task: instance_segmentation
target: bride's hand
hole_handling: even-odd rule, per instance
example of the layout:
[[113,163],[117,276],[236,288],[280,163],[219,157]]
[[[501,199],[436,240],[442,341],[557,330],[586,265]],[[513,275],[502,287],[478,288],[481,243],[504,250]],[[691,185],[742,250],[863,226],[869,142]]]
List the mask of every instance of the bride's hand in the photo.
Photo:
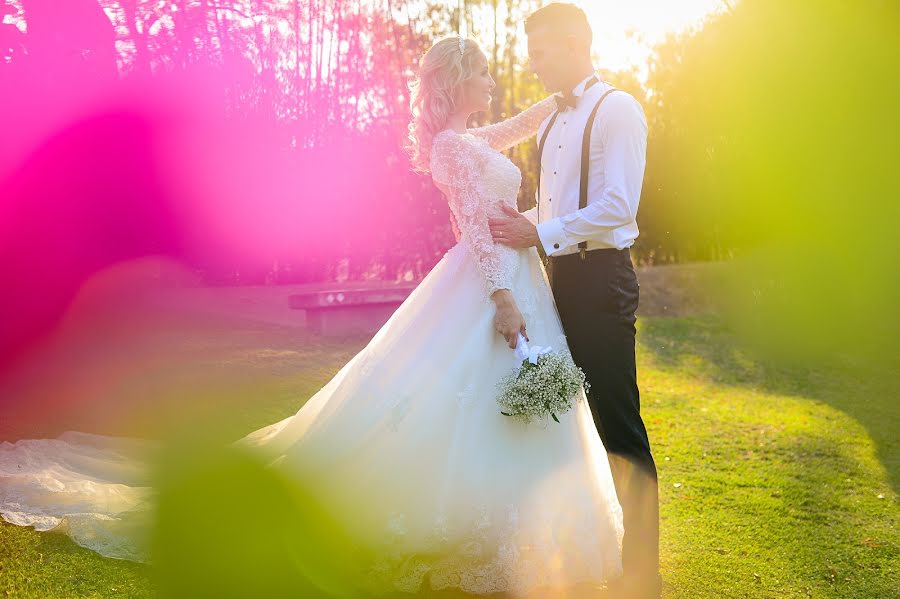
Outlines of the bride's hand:
[[518,334],[521,332],[528,342],[530,340],[527,335],[525,321],[516,304],[511,294],[508,290],[503,289],[496,291],[492,297],[496,305],[496,311],[494,321],[494,325],[496,330],[503,335],[508,344],[511,349],[516,349]]

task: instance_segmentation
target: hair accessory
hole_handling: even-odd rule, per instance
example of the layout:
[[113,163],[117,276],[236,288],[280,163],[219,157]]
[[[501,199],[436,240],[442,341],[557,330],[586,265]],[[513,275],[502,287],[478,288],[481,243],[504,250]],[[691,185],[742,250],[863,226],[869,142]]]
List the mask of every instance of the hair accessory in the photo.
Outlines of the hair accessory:
[[459,39],[459,48],[461,56],[464,55],[465,49],[465,40],[460,34]]

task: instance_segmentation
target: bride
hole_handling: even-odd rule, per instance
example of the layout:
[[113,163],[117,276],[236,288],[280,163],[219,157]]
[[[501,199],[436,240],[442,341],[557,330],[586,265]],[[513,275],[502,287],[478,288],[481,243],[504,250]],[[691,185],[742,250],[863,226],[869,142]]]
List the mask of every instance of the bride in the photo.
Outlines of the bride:
[[[530,342],[568,353],[566,341],[537,249],[516,250],[492,241],[487,218],[501,215],[504,207],[515,208],[522,172],[500,152],[532,136],[556,105],[552,96],[499,124],[467,130],[466,123],[472,113],[488,110],[494,85],[484,54],[473,41],[451,36],[434,44],[423,57],[412,90],[411,156],[414,167],[430,174],[449,202],[457,242],[363,349],[293,415],[239,439],[234,445],[264,455],[266,463],[291,477],[312,482],[333,512],[377,558],[365,565],[370,594],[449,589],[478,594],[502,592],[516,597],[543,588],[564,588],[581,584],[602,585],[621,574],[622,517],[606,455],[585,400],[553,422],[534,425],[501,415],[496,400],[497,382],[519,365],[513,351],[519,332]],[[68,533],[76,542],[110,557],[143,559],[127,540],[125,516],[147,508],[149,489],[132,483],[144,448],[140,441],[69,432],[56,439],[26,440],[0,445],[0,513],[9,523]]]

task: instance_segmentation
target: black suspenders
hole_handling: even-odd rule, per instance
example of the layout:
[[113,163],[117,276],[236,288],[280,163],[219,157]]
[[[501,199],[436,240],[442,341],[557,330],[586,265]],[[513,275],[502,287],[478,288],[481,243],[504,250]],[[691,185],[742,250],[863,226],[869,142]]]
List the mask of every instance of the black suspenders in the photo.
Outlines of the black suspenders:
[[[606,97],[618,89],[613,88],[605,92],[594,107],[587,122],[584,133],[582,147],[579,201],[579,209],[583,209],[587,206],[588,184],[590,157],[590,144],[593,124],[600,106]],[[581,259],[585,260],[586,245],[586,241],[583,241],[578,244]]]
[[[590,159],[590,144],[593,125],[600,106],[607,96],[619,89],[613,88],[604,93],[594,107],[587,121],[583,135],[580,170],[579,209],[584,209],[587,205],[588,182]],[[541,137],[538,150],[538,163],[539,167],[537,185],[537,222],[540,223],[540,182],[541,178],[543,149],[550,130],[553,126],[561,111],[557,111],[552,117]],[[579,242],[581,259],[585,260],[586,246],[586,241]],[[586,89],[593,83],[589,83]]]

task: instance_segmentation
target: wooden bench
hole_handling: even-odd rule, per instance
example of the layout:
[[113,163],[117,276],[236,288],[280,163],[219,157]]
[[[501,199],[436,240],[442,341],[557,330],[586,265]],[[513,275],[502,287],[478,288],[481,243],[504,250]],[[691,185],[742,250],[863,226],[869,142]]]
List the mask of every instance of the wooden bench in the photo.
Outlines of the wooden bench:
[[336,285],[288,295],[289,308],[305,311],[307,329],[326,336],[339,336],[374,333],[384,324],[416,287],[418,283],[371,283],[367,284]]

